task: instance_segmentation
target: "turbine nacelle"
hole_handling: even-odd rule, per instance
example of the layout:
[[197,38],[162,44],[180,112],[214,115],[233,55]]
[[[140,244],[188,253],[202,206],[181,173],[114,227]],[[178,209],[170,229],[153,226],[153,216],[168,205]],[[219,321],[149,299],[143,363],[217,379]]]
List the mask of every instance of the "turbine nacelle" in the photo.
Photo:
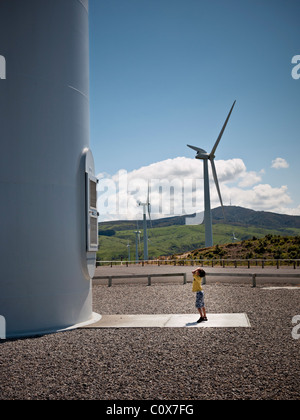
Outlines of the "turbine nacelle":
[[190,148],[197,152],[196,159],[204,159],[209,158],[209,154],[203,149],[190,145],[186,145]]
[[202,153],[198,152],[196,156],[196,159],[202,160],[207,159],[211,159],[211,156],[207,153]]

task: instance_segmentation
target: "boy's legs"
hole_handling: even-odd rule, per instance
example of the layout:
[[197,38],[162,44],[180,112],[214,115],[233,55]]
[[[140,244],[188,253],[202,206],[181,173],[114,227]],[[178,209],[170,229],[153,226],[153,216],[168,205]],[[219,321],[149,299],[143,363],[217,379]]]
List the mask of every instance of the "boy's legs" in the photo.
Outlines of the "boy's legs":
[[196,306],[200,315],[201,318],[199,319],[198,323],[204,321],[204,320],[206,321],[207,319],[206,314],[206,310],[204,306],[204,296],[203,292],[199,292],[197,293],[196,302]]
[[207,318],[206,311],[205,307],[201,308],[198,308],[199,313],[202,318],[206,318],[206,316]]

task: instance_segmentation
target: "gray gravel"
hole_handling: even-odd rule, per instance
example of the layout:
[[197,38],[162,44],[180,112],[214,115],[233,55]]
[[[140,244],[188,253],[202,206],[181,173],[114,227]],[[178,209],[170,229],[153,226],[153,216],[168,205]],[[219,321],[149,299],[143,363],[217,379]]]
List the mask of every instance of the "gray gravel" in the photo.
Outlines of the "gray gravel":
[[[199,400],[204,399],[299,399],[300,371],[300,341],[292,338],[292,318],[300,312],[300,290],[279,290],[269,291],[259,288],[253,289],[246,285],[223,285],[214,284],[206,286],[206,304],[209,313],[246,312],[252,325],[252,329],[121,329],[77,330],[48,336],[12,341],[0,342],[0,399],[103,399],[143,399]],[[110,288],[103,286],[94,286],[94,310],[102,314],[139,313],[194,313],[197,320],[191,285],[160,285],[149,287],[142,285],[114,286]]]

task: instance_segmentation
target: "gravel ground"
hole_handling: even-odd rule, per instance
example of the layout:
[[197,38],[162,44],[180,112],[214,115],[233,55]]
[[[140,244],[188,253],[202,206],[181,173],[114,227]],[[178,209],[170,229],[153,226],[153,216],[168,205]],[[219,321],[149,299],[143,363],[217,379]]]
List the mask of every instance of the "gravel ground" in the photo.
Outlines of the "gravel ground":
[[[154,399],[173,400],[232,399],[299,399],[300,371],[300,341],[292,338],[292,318],[300,312],[300,290],[264,290],[260,288],[253,289],[247,285],[212,284],[205,287],[207,311],[213,313],[247,312],[252,326],[250,329],[157,329],[104,329],[94,330],[82,329],[41,337],[13,341],[0,342],[0,399],[51,399],[150,400]],[[117,314],[194,313],[197,320],[191,285],[158,285],[150,287],[143,285],[127,285],[110,287],[94,286],[94,311],[103,314]]]

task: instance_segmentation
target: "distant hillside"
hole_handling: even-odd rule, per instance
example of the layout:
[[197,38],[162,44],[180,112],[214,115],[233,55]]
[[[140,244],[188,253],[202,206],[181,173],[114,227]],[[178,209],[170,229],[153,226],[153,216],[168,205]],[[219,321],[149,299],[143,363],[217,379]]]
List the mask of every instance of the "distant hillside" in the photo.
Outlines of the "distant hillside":
[[[258,212],[238,207],[225,207],[226,218],[224,222],[221,208],[213,209],[213,224],[214,243],[220,246],[226,244],[231,249],[233,242],[237,242],[232,236],[238,237],[238,242],[249,240],[255,237],[262,240],[266,235],[277,236],[300,236],[300,217],[290,216],[264,212]],[[185,226],[185,216],[161,219],[153,221],[152,226],[148,231],[149,237],[149,257],[153,259],[162,256],[171,256],[184,253],[192,253],[194,249],[198,252],[205,247],[204,225],[194,226]],[[137,228],[136,221],[119,221],[99,223],[99,250],[97,255],[99,260],[119,260],[128,258],[128,244],[130,245],[131,259],[135,258],[135,232]],[[139,249],[140,260],[143,256],[143,233],[142,231]],[[142,222],[139,222],[139,230],[142,230]],[[207,253],[214,255],[214,250]],[[252,251],[254,256],[260,254]]]
[[[279,229],[293,228],[300,229],[300,216],[294,216],[278,214],[270,212],[259,211],[233,206],[224,206],[226,219],[224,220],[222,209],[221,206],[212,210],[213,225],[220,223],[222,224],[247,227],[250,226],[260,227],[270,229]],[[110,229],[119,231],[126,230],[133,230],[137,228],[137,221],[114,221],[112,222],[104,222],[100,223],[100,227],[101,231],[110,230]],[[156,228],[174,226],[181,226],[185,225],[186,217],[192,217],[196,214],[185,216],[177,216],[155,220],[152,221],[152,227]],[[139,227],[141,227],[142,222],[139,220]]]
[[[270,212],[256,211],[240,207],[230,206],[225,207],[225,214],[226,218],[225,223],[228,224],[238,226],[252,226],[273,229],[300,228],[300,216],[294,216],[278,214]],[[212,211],[213,219],[213,223],[224,223],[223,213],[222,212],[222,208],[218,207]]]

